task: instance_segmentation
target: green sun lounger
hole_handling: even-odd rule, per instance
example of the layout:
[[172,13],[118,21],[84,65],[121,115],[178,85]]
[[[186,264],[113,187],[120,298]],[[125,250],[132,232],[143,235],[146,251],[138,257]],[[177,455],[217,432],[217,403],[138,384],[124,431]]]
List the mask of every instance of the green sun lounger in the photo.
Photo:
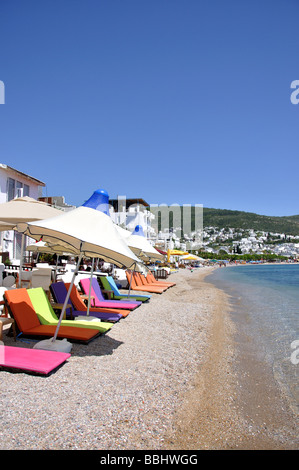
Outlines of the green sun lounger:
[[[37,288],[29,289],[27,291],[34,308],[41,324],[48,325],[57,325],[58,319],[48,298],[42,286]],[[71,326],[83,328],[95,329],[99,331],[100,333],[104,333],[111,329],[113,324],[109,322],[105,322],[93,320],[61,320],[61,326]]]
[[125,294],[121,294],[119,291],[117,286],[112,276],[101,276],[100,279],[104,289],[107,291],[111,291],[112,296],[111,297],[112,299],[119,300],[129,299],[131,300],[144,302],[148,301],[151,297],[151,295],[140,295],[130,294],[129,296]]

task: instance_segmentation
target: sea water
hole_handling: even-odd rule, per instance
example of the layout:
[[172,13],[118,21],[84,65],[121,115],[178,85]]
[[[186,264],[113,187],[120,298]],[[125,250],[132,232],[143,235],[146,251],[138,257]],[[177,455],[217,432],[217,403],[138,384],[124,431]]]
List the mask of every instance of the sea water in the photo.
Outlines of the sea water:
[[294,264],[244,265],[231,266],[217,269],[207,279],[220,288],[226,291],[230,296],[232,308],[232,317],[251,339],[255,354],[262,360],[267,362],[272,369],[274,377],[279,387],[289,399],[292,408],[297,414],[299,410],[299,295],[299,264]]

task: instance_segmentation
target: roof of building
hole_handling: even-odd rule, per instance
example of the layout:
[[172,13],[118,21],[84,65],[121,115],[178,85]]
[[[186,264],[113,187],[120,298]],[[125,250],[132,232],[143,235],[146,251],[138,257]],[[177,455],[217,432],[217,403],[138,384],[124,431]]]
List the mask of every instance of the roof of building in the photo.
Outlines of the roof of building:
[[28,179],[37,184],[41,186],[46,186],[46,184],[38,179],[31,176],[14,168],[2,163],[0,163],[0,168],[4,169],[5,170],[9,170],[14,172],[22,176],[23,177]]
[[[120,197],[120,202],[124,201],[125,199],[126,203],[126,208],[134,204],[138,204],[142,205],[146,207],[150,207],[150,206],[144,199],[140,198],[130,198]],[[109,204],[116,208],[118,207],[118,199],[109,199]]]

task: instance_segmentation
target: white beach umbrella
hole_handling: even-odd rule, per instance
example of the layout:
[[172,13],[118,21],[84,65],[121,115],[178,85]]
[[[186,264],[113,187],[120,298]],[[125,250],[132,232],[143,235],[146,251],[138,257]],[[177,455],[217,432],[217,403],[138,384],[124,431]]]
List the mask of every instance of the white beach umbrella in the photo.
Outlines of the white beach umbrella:
[[131,234],[132,232],[118,225],[116,225],[116,228],[119,233],[124,239],[128,238]]
[[59,320],[53,340],[53,344],[56,341],[57,335],[66,307],[69,297],[82,257],[101,258],[120,267],[131,268],[141,262],[129,248],[117,231],[109,215],[109,197],[106,191],[100,190],[94,192],[90,198],[81,206],[73,210],[64,213],[56,217],[36,222],[17,224],[17,230],[37,240],[42,240],[52,245],[57,245],[66,251],[70,250],[78,255],[78,262],[72,280]]
[[[0,231],[14,230],[17,223],[35,221],[45,219],[56,216],[61,214],[63,212],[45,203],[26,196],[22,197],[16,198],[8,202],[0,204]],[[24,233],[22,237],[20,267],[19,278],[19,284],[20,286],[21,278],[23,257],[24,237]]]
[[[143,229],[141,225],[137,225],[132,233],[125,229],[121,227],[117,226],[117,229],[122,236],[129,247],[143,262],[156,261],[164,260],[164,256],[155,249],[145,237],[144,234]],[[131,284],[133,275],[133,271],[132,271],[129,285],[128,296],[129,298],[131,288]],[[147,275],[148,269],[144,269],[142,274]]]
[[55,277],[56,281],[58,265],[59,257],[60,256],[68,256],[72,255],[72,256],[76,255],[76,253],[71,251],[67,252],[61,246],[57,245],[50,245],[40,240],[40,241],[34,243],[26,247],[26,251],[33,252],[38,254],[48,254],[57,255],[56,262]]
[[49,218],[62,213],[60,210],[56,209],[44,202],[39,201],[34,199],[27,196],[23,196],[25,197],[16,198],[8,202],[0,204],[0,228],[3,221],[4,224],[3,230],[12,230],[17,223],[34,221]]
[[193,254],[190,254],[182,256],[179,258],[182,260],[199,261],[205,261],[203,260],[205,259]]
[[27,223],[17,223],[17,230],[29,236],[34,239],[43,241],[52,245],[61,247],[61,250],[69,251],[78,255],[82,254],[86,257],[94,258],[99,257],[120,267],[131,267],[140,261],[129,248],[125,242],[118,233],[110,217],[105,214],[86,205],[84,205],[72,210],[64,213],[59,216],[40,221]]
[[130,249],[143,261],[160,261],[164,260],[164,256],[156,250],[146,238],[144,235],[143,229],[141,225],[137,225],[134,230],[129,236],[125,238],[125,240]]
[[71,252],[71,251],[67,252],[64,250],[62,246],[56,245],[50,245],[41,240],[39,241],[31,244],[27,246],[26,247],[26,251],[37,253],[55,254],[68,256],[69,255],[76,255],[75,251]]

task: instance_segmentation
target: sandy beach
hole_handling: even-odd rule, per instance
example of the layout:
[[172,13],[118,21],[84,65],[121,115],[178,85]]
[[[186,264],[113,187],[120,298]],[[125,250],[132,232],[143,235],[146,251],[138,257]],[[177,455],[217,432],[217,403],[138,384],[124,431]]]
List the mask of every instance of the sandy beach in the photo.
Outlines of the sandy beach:
[[[1,371],[1,409],[0,450],[149,450],[252,449],[298,449],[296,419],[265,365],[258,362],[250,348],[250,338],[241,338],[230,316],[230,297],[205,279],[214,268],[207,267],[191,271],[181,269],[168,278],[178,284],[161,295],[153,294],[149,303],[144,304],[118,323],[107,333],[87,345],[73,344],[71,359],[48,377]],[[15,341],[4,334],[4,344],[32,348],[33,342]]]

